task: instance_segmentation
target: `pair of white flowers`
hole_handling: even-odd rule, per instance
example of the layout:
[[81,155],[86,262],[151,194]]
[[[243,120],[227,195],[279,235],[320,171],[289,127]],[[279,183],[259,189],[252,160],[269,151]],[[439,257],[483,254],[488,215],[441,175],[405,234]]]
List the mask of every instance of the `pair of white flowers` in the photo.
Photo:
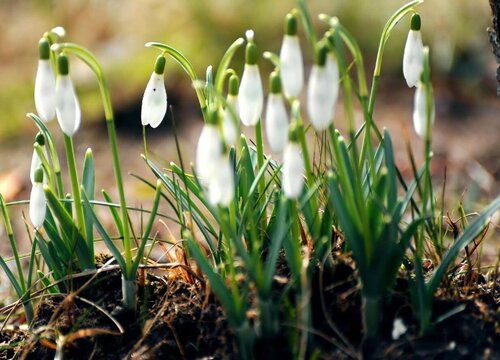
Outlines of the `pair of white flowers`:
[[427,129],[428,117],[430,117],[430,125],[433,124],[435,117],[435,109],[433,100],[431,98],[430,111],[428,115],[427,91],[426,86],[422,81],[422,77],[424,66],[424,47],[421,34],[421,20],[419,14],[412,14],[410,29],[405,46],[403,58],[403,73],[409,87],[416,87],[416,91],[414,97],[413,124],[416,132],[420,137],[425,137],[427,133]]
[[57,117],[58,122],[64,134],[71,137],[75,134],[79,127],[81,122],[81,114],[79,102],[69,73],[69,64],[68,59],[65,54],[60,54],[57,59],[57,78],[55,77],[50,58],[51,51],[49,41],[43,37],[39,43],[39,60],[35,83],[34,99],[37,112],[40,118],[46,122],[50,121],[55,117]]

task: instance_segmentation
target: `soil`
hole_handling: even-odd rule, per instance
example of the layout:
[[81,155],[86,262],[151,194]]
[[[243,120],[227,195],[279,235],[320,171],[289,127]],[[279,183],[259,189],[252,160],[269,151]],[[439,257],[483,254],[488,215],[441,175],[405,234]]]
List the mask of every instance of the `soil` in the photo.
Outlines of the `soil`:
[[[29,332],[14,328],[0,333],[0,359],[54,359],[56,343],[66,336],[63,359],[239,359],[237,345],[218,302],[199,281],[187,282],[185,278],[143,272],[139,286],[139,305],[137,314],[121,308],[121,292],[120,275],[117,270],[101,272],[90,285],[65,297],[57,295],[47,297],[38,305],[34,322]],[[308,357],[315,356],[319,359],[500,359],[500,280],[495,289],[479,276],[481,285],[467,290],[462,278],[462,291],[456,291],[458,282],[441,289],[434,303],[434,321],[452,309],[461,306],[460,311],[437,323],[432,332],[424,336],[419,336],[417,323],[411,311],[407,279],[399,278],[393,294],[387,299],[380,337],[375,340],[363,340],[360,312],[360,295],[356,272],[350,259],[336,255],[336,265],[328,274],[318,270],[312,286],[312,326]],[[258,339],[255,346],[254,359],[289,359],[287,325],[283,323],[279,338]],[[402,319],[408,330],[398,339],[392,340],[391,334],[395,317]],[[282,263],[278,272],[281,280],[276,283],[275,292],[284,291],[283,278],[288,273]],[[83,277],[74,279],[70,286],[79,290],[88,279]],[[122,335],[111,317],[124,328]]]

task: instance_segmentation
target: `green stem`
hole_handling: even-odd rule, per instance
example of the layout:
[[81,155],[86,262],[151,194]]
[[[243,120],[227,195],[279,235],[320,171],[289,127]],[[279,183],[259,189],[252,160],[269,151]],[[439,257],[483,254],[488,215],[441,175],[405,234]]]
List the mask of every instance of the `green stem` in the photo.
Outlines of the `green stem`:
[[[262,131],[262,121],[260,118],[255,127],[257,158],[258,173],[264,165],[264,149]],[[265,176],[262,176],[259,181],[259,190],[260,206],[261,208],[265,207],[266,199],[264,195],[266,187]],[[266,216],[262,216],[260,226],[261,227],[259,236],[263,237],[266,226],[267,220]]]
[[132,280],[126,278],[125,274],[122,273],[122,302],[126,307],[127,309],[131,309],[135,310],[137,306],[137,294],[136,283],[135,278]]
[[362,317],[363,325],[365,333],[365,339],[370,338],[376,338],[378,335],[381,321],[382,317],[382,300],[380,297],[376,297],[362,296]]
[[66,153],[68,165],[68,172],[69,172],[74,201],[74,206],[76,214],[78,226],[79,230],[85,240],[86,238],[86,231],[84,218],[83,205],[81,200],[80,187],[79,183],[75,156],[73,142],[71,137],[64,134],[64,142]]

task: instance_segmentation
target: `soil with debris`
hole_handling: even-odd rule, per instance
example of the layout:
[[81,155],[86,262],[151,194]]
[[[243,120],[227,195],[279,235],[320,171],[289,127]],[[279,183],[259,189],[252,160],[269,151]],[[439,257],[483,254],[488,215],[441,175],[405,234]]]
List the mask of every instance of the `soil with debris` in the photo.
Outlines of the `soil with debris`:
[[[54,359],[58,343],[66,359],[239,359],[239,354],[234,336],[229,328],[220,305],[194,277],[158,275],[143,272],[139,282],[139,310],[135,314],[122,309],[120,275],[117,270],[100,272],[94,281],[82,289],[88,278],[77,278],[67,285],[74,290],[70,296],[51,295],[44,298],[38,306],[35,319],[29,332],[13,327],[0,333],[0,359]],[[380,336],[376,341],[363,341],[360,311],[360,298],[357,274],[350,259],[338,257],[332,272],[318,271],[312,287],[312,325],[308,357],[315,355],[320,359],[500,359],[500,282],[497,278],[496,290],[480,276],[474,278],[473,286],[462,281],[462,289],[457,282],[442,288],[434,304],[434,320],[439,319],[430,335],[419,336],[417,323],[412,314],[407,280],[402,278],[398,279],[394,292],[387,301]],[[278,338],[260,339],[256,342],[254,355],[255,359],[291,359],[285,323],[283,330]],[[393,323],[396,318],[401,319],[406,330],[398,339],[392,340]],[[281,265],[275,291],[283,291],[287,272],[285,266]]]

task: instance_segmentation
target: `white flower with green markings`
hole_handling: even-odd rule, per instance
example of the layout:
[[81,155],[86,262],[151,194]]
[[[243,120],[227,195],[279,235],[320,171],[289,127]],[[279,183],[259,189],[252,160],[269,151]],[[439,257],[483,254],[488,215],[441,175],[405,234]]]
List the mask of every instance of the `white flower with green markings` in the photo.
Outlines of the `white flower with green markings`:
[[411,21],[410,30],[406,41],[403,58],[403,73],[409,87],[417,86],[423,71],[423,54],[424,50],[421,33],[421,20],[419,14],[413,14]]
[[143,126],[149,125],[153,128],[158,127],[164,119],[167,109],[167,95],[164,80],[165,58],[162,54],[156,59],[155,68],[148,82],[143,96],[141,112],[141,121]]
[[247,42],[244,69],[239,90],[238,102],[241,121],[246,126],[255,126],[261,117],[263,106],[263,92],[262,81],[260,75],[259,68],[257,64],[258,55],[256,45],[254,41],[254,34],[252,30],[246,31]]
[[285,19],[285,33],[280,52],[280,73],[282,80],[284,95],[288,98],[297,98],[302,90],[304,82],[304,69],[302,53],[298,36],[297,35],[297,18],[292,14],[288,14]]
[[280,153],[284,150],[288,137],[288,117],[285,106],[283,97],[281,91],[281,79],[277,71],[270,74],[270,91],[267,102],[265,121],[265,126],[268,143],[272,151],[276,153]]
[[282,186],[285,197],[289,199],[297,199],[300,195],[304,187],[304,181],[305,165],[300,146],[296,127],[292,125],[290,128],[288,142],[284,151],[283,160],[283,169]]
[[[237,75],[232,75],[229,80],[229,89],[228,94],[226,99],[227,105],[224,110],[224,114],[222,124],[223,133],[224,141],[229,145],[235,146],[238,139],[239,117],[238,100],[238,96],[239,80]],[[227,108],[229,107],[234,110],[234,114]],[[233,116],[236,115],[236,118]]]
[[67,56],[61,53],[58,58],[58,75],[56,81],[56,113],[58,122],[64,134],[71,137],[75,134],[79,127],[81,122],[81,112],[79,102],[70,76],[69,75],[69,62]]
[[34,183],[31,190],[29,206],[29,213],[30,219],[34,227],[38,229],[42,227],[46,216],[46,199],[43,187],[43,183],[44,175],[43,170],[40,165],[34,172]]
[[56,81],[54,72],[50,60],[50,44],[47,39],[43,38],[39,41],[39,58],[36,76],[35,80],[34,95],[35,106],[38,114],[41,119],[46,122],[53,120],[56,114]]

